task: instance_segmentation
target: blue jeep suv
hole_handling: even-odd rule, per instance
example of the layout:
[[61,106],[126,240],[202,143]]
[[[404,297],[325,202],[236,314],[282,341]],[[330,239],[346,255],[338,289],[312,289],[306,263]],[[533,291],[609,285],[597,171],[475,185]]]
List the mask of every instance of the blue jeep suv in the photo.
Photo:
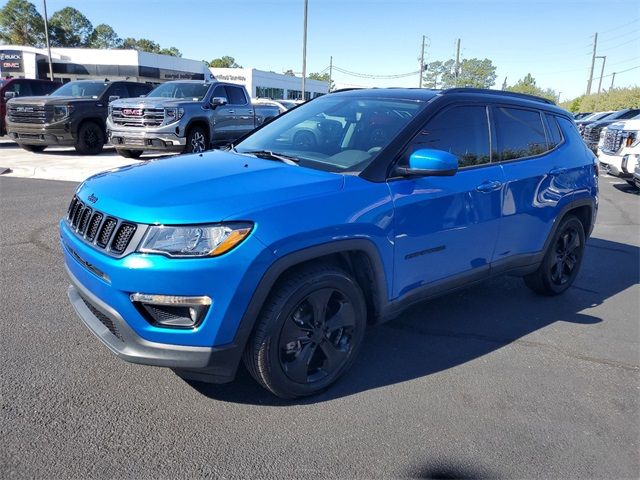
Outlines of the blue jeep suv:
[[336,92],[310,101],[243,137],[226,151],[213,151],[136,164],[95,175],[80,185],[59,228],[70,283],[68,297],[79,316],[94,334],[119,357],[130,362],[168,367],[186,379],[223,383],[233,379],[242,360],[253,377],[276,396],[290,398],[314,394],[329,386],[351,366],[361,346],[367,323],[383,322],[399,314],[407,306],[504,272],[522,277],[533,291],[551,296],[564,292],[575,280],[596,215],[598,186],[596,159],[584,144],[569,113],[540,98],[491,90],[368,89]]

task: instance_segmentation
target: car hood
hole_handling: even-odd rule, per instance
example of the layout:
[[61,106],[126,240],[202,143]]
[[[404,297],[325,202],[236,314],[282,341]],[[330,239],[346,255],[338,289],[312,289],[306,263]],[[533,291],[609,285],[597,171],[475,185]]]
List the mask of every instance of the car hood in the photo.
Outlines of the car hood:
[[345,178],[339,174],[320,171],[223,151],[213,151],[200,154],[185,155],[154,160],[106,171],[88,178],[78,189],[78,195],[86,204],[90,196],[94,203],[88,203],[95,209],[133,222],[152,224],[186,224],[216,222],[229,219],[242,220],[253,220],[249,218],[233,218],[239,212],[247,213],[271,205],[291,203],[303,197],[319,195],[341,189]]
[[129,108],[165,108],[178,107],[188,105],[193,105],[200,104],[203,102],[181,99],[170,99],[163,97],[145,97],[141,98],[137,98],[123,99],[117,100],[111,103],[112,107]]
[[98,102],[98,99],[67,96],[34,96],[30,97],[17,97],[9,101],[16,104],[25,105],[41,106],[44,105],[66,105],[70,103],[77,104],[81,102]]

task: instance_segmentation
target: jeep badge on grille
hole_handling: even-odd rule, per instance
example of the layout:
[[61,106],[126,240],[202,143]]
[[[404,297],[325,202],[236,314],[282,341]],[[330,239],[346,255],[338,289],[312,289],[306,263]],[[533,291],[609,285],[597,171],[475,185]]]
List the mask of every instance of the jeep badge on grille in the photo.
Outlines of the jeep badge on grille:
[[98,196],[97,198],[93,193],[89,195],[88,199],[91,203],[95,204],[98,200]]

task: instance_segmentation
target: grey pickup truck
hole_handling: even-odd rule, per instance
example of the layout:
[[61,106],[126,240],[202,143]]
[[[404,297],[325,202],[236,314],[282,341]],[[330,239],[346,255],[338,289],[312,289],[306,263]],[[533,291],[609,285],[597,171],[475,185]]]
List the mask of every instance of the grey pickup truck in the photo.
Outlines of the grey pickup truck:
[[244,87],[227,83],[194,81],[171,81],[158,86],[144,98],[117,100],[110,104],[107,122],[107,135],[110,144],[114,146],[120,155],[127,158],[137,158],[146,150],[173,152],[201,152],[213,146],[229,144],[250,131],[279,114],[278,107],[269,105],[253,105]]

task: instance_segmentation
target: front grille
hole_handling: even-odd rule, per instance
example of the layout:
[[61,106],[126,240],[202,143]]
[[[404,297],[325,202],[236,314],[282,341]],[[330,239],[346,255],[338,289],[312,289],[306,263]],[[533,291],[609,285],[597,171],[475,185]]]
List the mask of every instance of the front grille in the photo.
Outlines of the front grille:
[[80,297],[84,303],[91,312],[111,333],[117,338],[121,341],[125,341],[111,318],[104,314],[94,306],[91,302],[87,300],[84,296],[80,295]]
[[16,123],[43,124],[49,123],[53,118],[53,106],[48,105],[44,106],[15,104],[13,104],[8,107],[7,116],[10,121]]
[[586,127],[583,134],[583,139],[587,142],[598,142],[601,129],[602,128],[590,127]]
[[[113,107],[112,110],[111,118],[114,124],[120,126],[145,128],[146,127],[157,127],[163,124],[164,120],[164,108],[141,108]],[[126,111],[136,112],[141,111],[141,115],[125,114]]]
[[137,230],[137,225],[120,220],[93,209],[74,196],[69,206],[67,213],[67,222],[76,235],[93,245],[110,253],[117,256],[123,254],[129,246]]
[[605,134],[602,146],[602,151],[609,153],[615,153],[621,148],[623,140],[623,130],[619,129],[608,129]]

